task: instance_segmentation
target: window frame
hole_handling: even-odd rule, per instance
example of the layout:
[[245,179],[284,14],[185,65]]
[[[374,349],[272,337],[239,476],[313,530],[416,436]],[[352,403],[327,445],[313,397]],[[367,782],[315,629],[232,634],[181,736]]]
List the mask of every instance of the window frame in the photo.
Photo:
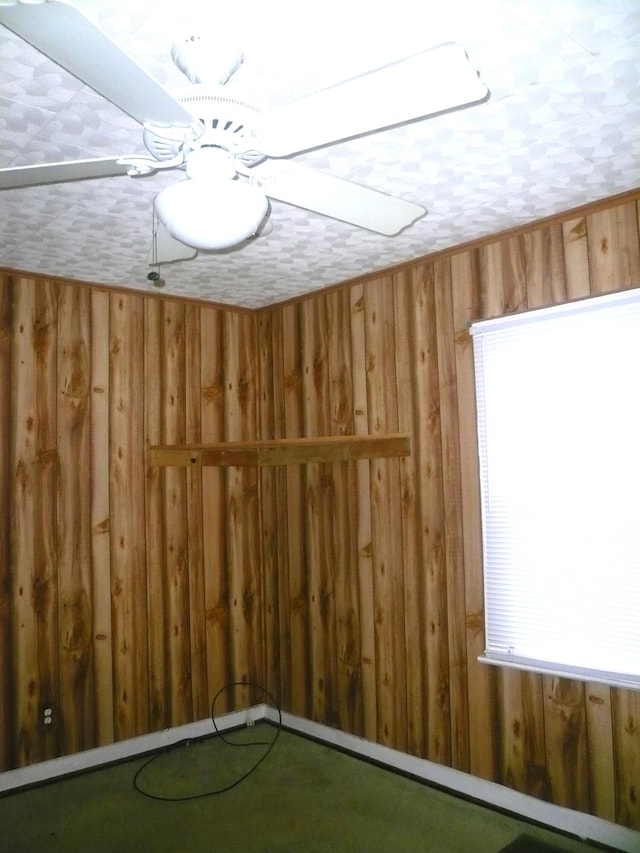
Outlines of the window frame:
[[[529,654],[522,651],[529,649],[527,631],[533,638],[537,629],[530,627],[533,623],[532,611],[534,606],[523,594],[519,587],[521,583],[525,589],[532,575],[527,573],[525,569],[526,560],[524,556],[518,558],[523,568],[513,570],[513,563],[509,566],[508,559],[502,563],[499,569],[495,568],[496,555],[494,544],[497,539],[512,536],[512,530],[517,530],[520,523],[526,528],[530,514],[526,509],[522,513],[522,519],[518,519],[518,511],[512,513],[509,502],[516,499],[516,494],[521,485],[511,486],[512,492],[500,492],[495,485],[487,448],[493,446],[493,470],[506,463],[499,458],[501,453],[506,457],[507,453],[497,441],[498,429],[495,425],[499,420],[492,413],[488,425],[485,407],[487,403],[487,370],[494,370],[498,378],[491,376],[489,393],[494,399],[491,405],[497,406],[496,400],[500,401],[500,394],[504,394],[505,389],[500,387],[500,382],[506,383],[505,377],[509,375],[510,366],[502,368],[497,360],[496,352],[492,351],[489,360],[496,359],[497,368],[491,362],[487,368],[486,348],[492,336],[491,346],[500,346],[500,338],[513,342],[521,331],[533,340],[537,334],[554,327],[556,333],[562,328],[561,321],[566,319],[565,328],[572,324],[577,327],[582,322],[581,318],[590,318],[590,325],[594,324],[598,317],[614,317],[622,318],[621,322],[624,326],[629,308],[631,320],[638,319],[640,330],[640,288],[632,288],[603,295],[589,297],[564,303],[486,320],[480,320],[471,324],[470,329],[473,344],[473,348],[477,412],[476,417],[480,482],[480,491],[482,526],[483,575],[485,606],[485,652],[477,658],[480,662],[590,681],[599,681],[610,685],[635,689],[640,689],[640,606],[637,611],[637,628],[631,625],[632,636],[630,640],[632,651],[631,657],[634,662],[637,658],[637,665],[630,673],[627,666],[622,672],[619,668],[602,665],[602,660],[606,660],[604,653],[596,666],[585,665],[584,660],[574,664],[564,659],[569,653],[563,648],[562,652],[556,652],[558,659],[552,659],[554,654]],[[640,603],[640,563],[638,562],[636,577],[632,581],[631,610],[635,613],[635,605]],[[633,472],[637,472],[640,482],[640,450],[633,449],[632,458],[633,465],[628,472],[624,471],[624,477],[631,481]],[[587,627],[580,624],[580,642],[575,643],[577,660],[582,655],[586,654]],[[512,629],[508,623],[504,631],[501,624],[496,634],[496,623],[501,621],[510,622],[501,609],[507,606],[511,607],[512,621],[517,626]],[[539,388],[552,387],[554,378],[548,367],[546,375],[541,368],[540,377],[546,381],[539,383]],[[625,531],[630,531],[631,542],[635,542],[633,528],[633,521],[627,521],[625,517],[622,523]],[[637,500],[638,528],[640,528],[640,486],[637,491],[632,491],[633,499]],[[498,559],[503,559],[503,553],[511,560],[508,544],[506,538],[498,546],[504,550]],[[638,442],[640,442],[640,391],[638,391],[637,415],[638,429]],[[521,457],[527,453],[540,461],[528,447],[522,448]],[[502,482],[510,483],[508,473],[500,482],[500,475],[495,479],[501,487]],[[533,394],[539,393],[543,396],[544,392],[535,387],[535,381],[529,385],[534,388]],[[576,360],[575,374],[577,379],[580,372],[580,362]],[[538,649],[544,648],[545,640],[541,639],[537,644]],[[640,533],[638,533],[638,559],[640,562]],[[526,405],[522,410],[522,418],[528,417]],[[640,368],[640,342],[638,345],[638,368]],[[587,583],[579,593],[587,595]],[[509,643],[510,631],[513,631],[514,643]],[[528,620],[529,627],[520,625],[517,621],[523,622]],[[628,365],[630,377],[633,372],[633,364]],[[625,592],[620,592],[619,598],[621,605]],[[519,415],[516,413],[513,421],[517,424]],[[570,605],[568,592],[565,605]],[[610,647],[617,642],[612,639],[609,644]],[[501,642],[496,642],[496,637],[502,637]],[[598,579],[601,575],[595,574],[591,576]],[[519,478],[514,473],[514,483]],[[531,598],[536,601],[537,592]],[[580,617],[576,615],[576,621],[580,623]],[[529,344],[525,341],[523,351]],[[556,590],[552,581],[550,588]],[[506,522],[511,518],[511,527]],[[597,588],[595,579],[592,587]],[[522,539],[520,543],[532,540]],[[629,619],[624,623],[628,628]],[[636,559],[634,549],[632,559]],[[551,633],[547,642],[551,643]],[[584,327],[589,328],[585,320]],[[548,530],[546,526],[539,530]],[[599,603],[597,598],[593,606]],[[640,341],[640,334],[635,337]],[[515,353],[519,352],[516,344]],[[640,369],[636,370],[640,377]],[[553,624],[557,626],[557,618]],[[624,412],[624,406],[619,409]],[[611,349],[616,350],[615,344]],[[559,411],[563,411],[560,404]],[[490,435],[486,435],[489,428]],[[542,565],[540,561],[536,565]]]

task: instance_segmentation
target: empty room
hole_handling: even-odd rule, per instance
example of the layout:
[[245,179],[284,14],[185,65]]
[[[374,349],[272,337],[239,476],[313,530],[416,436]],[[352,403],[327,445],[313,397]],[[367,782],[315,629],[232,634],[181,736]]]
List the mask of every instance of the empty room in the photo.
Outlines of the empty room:
[[388,8],[329,0],[313,11],[283,0],[218,8],[218,4],[42,0],[0,4],[0,152],[0,851],[427,851],[462,853],[640,850],[640,334],[640,7],[631,0],[422,4],[401,0]]

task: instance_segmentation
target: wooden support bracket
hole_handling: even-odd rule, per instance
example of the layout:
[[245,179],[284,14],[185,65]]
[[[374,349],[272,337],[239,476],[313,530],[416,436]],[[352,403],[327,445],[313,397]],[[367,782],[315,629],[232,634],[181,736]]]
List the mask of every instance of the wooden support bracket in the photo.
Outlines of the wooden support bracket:
[[363,435],[314,438],[282,439],[259,441],[228,442],[182,446],[152,446],[147,450],[147,463],[152,466],[267,466],[347,461],[377,457],[403,457],[411,455],[409,435],[397,434],[377,436]]

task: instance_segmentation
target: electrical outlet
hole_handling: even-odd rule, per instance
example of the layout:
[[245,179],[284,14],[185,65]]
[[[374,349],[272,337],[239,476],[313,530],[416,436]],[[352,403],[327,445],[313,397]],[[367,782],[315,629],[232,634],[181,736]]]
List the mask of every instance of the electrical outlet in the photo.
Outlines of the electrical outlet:
[[56,720],[55,708],[53,702],[41,702],[39,705],[39,722],[42,729],[46,731],[53,730]]

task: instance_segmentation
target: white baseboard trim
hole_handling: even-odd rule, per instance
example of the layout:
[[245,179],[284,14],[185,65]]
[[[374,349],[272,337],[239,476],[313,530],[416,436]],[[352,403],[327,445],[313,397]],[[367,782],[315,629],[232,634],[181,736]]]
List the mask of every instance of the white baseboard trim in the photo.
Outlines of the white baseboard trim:
[[[627,853],[638,853],[640,849],[640,833],[594,816],[551,804],[513,790],[506,787],[430,761],[412,756],[390,748],[283,711],[281,715],[284,727],[426,781],[485,804],[517,815],[555,830],[571,834],[584,840],[596,842]],[[265,718],[276,723],[279,717],[278,712],[267,706]]]
[[[115,743],[4,772],[0,774],[0,793],[53,780],[54,779],[124,760],[159,750],[183,740],[200,738],[213,735],[215,731],[211,718],[125,740]],[[231,712],[215,718],[217,730],[222,731],[243,726],[252,721],[256,722],[266,717],[266,705],[259,704],[241,711]]]
[[[640,848],[640,833],[591,815],[554,805],[469,774],[416,757],[289,713],[277,710],[263,703],[216,717],[215,723],[219,731],[240,727],[264,719],[276,724],[281,720],[283,727],[434,784],[492,807],[506,811],[551,828],[628,853],[636,853]],[[187,739],[201,738],[216,733],[209,717],[197,722],[133,738],[120,742],[5,772],[0,774],[0,791],[5,793],[155,751]]]

